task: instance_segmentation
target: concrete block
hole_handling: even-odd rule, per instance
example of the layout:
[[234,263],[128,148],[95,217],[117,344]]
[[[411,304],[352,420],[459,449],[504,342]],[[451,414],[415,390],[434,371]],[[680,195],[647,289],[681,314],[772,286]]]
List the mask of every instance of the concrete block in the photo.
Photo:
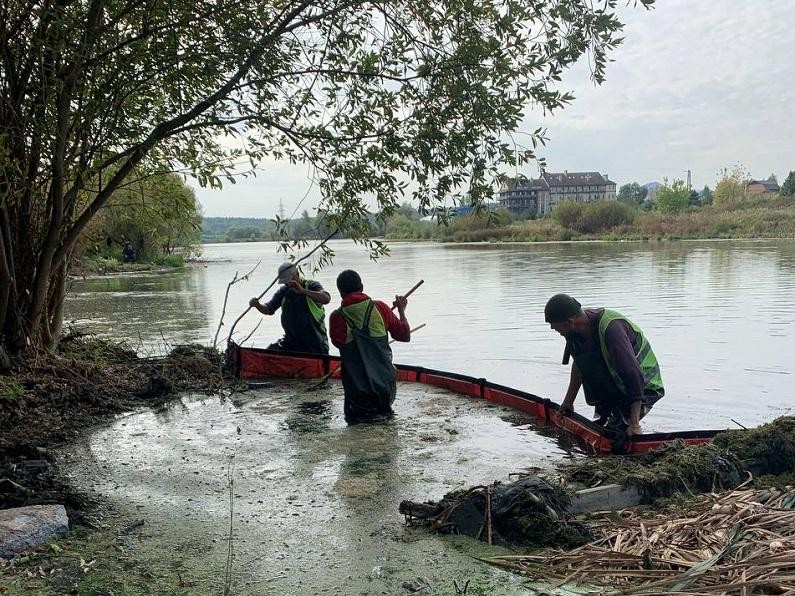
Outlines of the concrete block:
[[577,491],[572,498],[568,512],[574,514],[596,511],[616,510],[639,505],[642,501],[642,496],[637,488],[624,486],[616,484],[610,484],[593,488]]
[[68,517],[64,505],[40,505],[0,510],[0,557],[9,558],[17,554],[53,540],[67,532],[69,527]]

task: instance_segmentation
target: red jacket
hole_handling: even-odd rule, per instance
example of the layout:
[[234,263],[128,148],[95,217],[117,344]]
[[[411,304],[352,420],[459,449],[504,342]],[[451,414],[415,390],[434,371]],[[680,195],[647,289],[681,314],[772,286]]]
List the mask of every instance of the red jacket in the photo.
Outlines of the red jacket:
[[[410,329],[409,324],[400,320],[391,309],[391,307],[382,301],[375,300],[373,305],[377,308],[383,319],[386,327],[391,337],[397,341],[408,342],[410,339]],[[339,348],[345,345],[347,338],[347,325],[343,317],[336,310],[331,313],[329,320],[329,333],[332,343]],[[346,306],[364,301],[370,298],[366,294],[359,292],[353,292],[343,296],[341,306]]]

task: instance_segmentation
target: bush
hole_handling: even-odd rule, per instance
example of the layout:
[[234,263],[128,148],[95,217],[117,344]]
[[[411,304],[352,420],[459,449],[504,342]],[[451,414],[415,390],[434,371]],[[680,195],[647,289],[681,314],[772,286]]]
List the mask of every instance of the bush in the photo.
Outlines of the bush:
[[658,209],[663,213],[667,214],[685,212],[690,205],[690,199],[691,191],[685,186],[684,181],[678,179],[670,183],[666,180],[664,186],[658,189],[656,198]]
[[81,265],[87,269],[94,271],[109,272],[118,271],[121,267],[121,262],[116,258],[111,256],[107,257],[99,255],[94,255],[90,256],[83,256],[80,260]]
[[575,230],[579,228],[580,223],[586,205],[574,202],[565,201],[558,204],[554,209],[552,216],[562,227]]
[[745,187],[750,175],[741,164],[737,164],[731,168],[724,168],[718,181],[713,196],[713,205],[720,207],[730,207],[744,201],[747,197]]
[[181,256],[173,254],[168,254],[155,257],[152,261],[152,263],[158,266],[163,267],[179,268],[184,267],[184,260]]
[[586,234],[596,233],[623,225],[631,224],[634,220],[636,211],[626,204],[615,201],[598,201],[591,203],[585,203],[563,202],[557,205],[553,212],[553,216],[563,228]]
[[635,215],[635,210],[629,205],[615,201],[600,201],[592,203],[586,205],[579,222],[579,228],[574,228],[583,233],[595,233],[615,228],[622,225],[629,225],[634,221]]

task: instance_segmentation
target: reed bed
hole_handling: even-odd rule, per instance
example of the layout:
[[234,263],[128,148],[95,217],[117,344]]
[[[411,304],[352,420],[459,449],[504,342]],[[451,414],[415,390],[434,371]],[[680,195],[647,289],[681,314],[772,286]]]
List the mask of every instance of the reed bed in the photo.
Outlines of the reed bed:
[[594,515],[594,531],[602,537],[573,550],[548,552],[534,555],[496,556],[484,560],[492,564],[524,574],[532,579],[527,583],[542,582],[558,587],[571,584],[593,587],[590,593],[635,594],[729,595],[782,594],[795,595],[795,488],[756,490],[744,487],[722,494],[701,495],[688,515],[677,518],[666,517],[644,518],[642,511],[621,511],[618,522],[614,511]]

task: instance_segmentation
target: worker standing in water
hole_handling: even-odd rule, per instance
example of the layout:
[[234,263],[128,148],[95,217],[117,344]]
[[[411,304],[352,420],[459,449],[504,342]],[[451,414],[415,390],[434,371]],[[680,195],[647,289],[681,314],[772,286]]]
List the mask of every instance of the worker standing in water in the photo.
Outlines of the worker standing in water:
[[301,352],[313,354],[328,354],[329,350],[325,320],[324,305],[331,301],[331,296],[318,281],[303,278],[297,266],[289,261],[280,265],[278,269],[278,280],[282,285],[264,306],[255,296],[249,301],[249,305],[265,315],[273,315],[281,308],[281,323],[285,333],[284,337],[268,346],[268,349]]
[[339,348],[342,362],[342,379],[344,391],[344,411],[346,421],[350,424],[389,417],[393,414],[392,407],[396,394],[396,370],[392,362],[392,353],[389,343],[389,335],[396,341],[409,342],[411,337],[411,330],[405,314],[407,300],[405,296],[396,296],[394,305],[398,312],[397,317],[386,303],[372,300],[363,290],[362,280],[356,271],[346,270],[339,274],[336,284],[342,298],[341,306],[330,315],[330,335],[332,343]]
[[563,364],[568,364],[569,356],[573,357],[569,386],[561,406],[561,414],[573,413],[573,405],[580,388],[584,389],[586,403],[594,406],[598,424],[610,429],[625,432],[629,438],[641,433],[640,421],[658,400],[665,396],[659,364],[648,340],[640,328],[619,312],[604,308],[583,308],[577,300],[565,294],[558,294],[549,299],[545,307],[545,318],[551,328],[567,339]]

